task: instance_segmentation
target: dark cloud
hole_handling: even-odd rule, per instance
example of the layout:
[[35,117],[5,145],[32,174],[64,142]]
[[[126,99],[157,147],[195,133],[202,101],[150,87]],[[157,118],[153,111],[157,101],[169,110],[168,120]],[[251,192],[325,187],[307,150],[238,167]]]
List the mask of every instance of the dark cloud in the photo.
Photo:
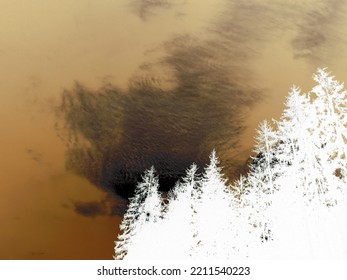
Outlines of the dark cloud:
[[184,2],[183,0],[133,0],[130,2],[130,6],[134,13],[139,16],[142,20],[146,20],[152,16],[154,16],[158,11],[172,8]]
[[38,164],[45,166],[50,166],[51,164],[44,159],[43,155],[39,152],[33,149],[28,148],[27,150],[26,148],[26,152],[30,158]]
[[73,204],[74,211],[79,215],[92,218],[99,216],[122,216],[126,208],[126,204],[125,200],[114,197],[116,196],[107,195],[104,199],[97,201],[91,201],[87,202],[79,201],[74,201]]
[[104,205],[99,202],[95,201],[92,202],[77,202],[74,204],[75,208],[75,212],[80,215],[88,217],[93,217],[106,214],[106,210],[104,207]]
[[[215,148],[219,155],[227,177],[232,178],[240,168],[240,163],[236,161],[234,156],[248,111],[263,95],[254,81],[250,63],[256,57],[264,42],[278,31],[278,23],[274,20],[273,9],[266,5],[235,2],[227,5],[224,11],[208,31],[205,39],[186,34],[178,36],[163,44],[161,49],[166,53],[160,60],[142,65],[130,81],[128,90],[121,90],[114,85],[108,84],[96,91],[91,90],[78,83],[70,90],[65,91],[58,111],[64,122],[67,133],[64,138],[68,140],[67,167],[104,189],[112,191],[126,197],[132,194],[136,182],[140,180],[144,170],[154,165],[158,172],[163,189],[167,190],[184,174],[187,167],[194,161],[202,168],[207,162],[209,153]],[[77,212],[92,215],[104,211],[94,204],[77,206]]]

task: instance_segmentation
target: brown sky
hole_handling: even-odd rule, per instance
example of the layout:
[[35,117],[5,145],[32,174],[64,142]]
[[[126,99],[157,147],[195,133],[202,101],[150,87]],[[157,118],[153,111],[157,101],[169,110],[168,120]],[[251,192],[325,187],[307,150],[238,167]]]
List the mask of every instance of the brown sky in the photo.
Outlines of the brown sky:
[[[311,76],[316,67],[328,67],[338,79],[347,81],[345,66],[347,61],[346,33],[347,19],[344,15],[345,7],[337,1],[296,1],[284,6],[283,1],[250,1],[249,6],[237,4],[239,1],[211,0],[167,0],[168,6],[146,6],[142,0],[94,1],[82,0],[70,1],[19,0],[0,2],[0,152],[0,259],[111,259],[120,216],[109,214],[109,208],[102,208],[96,216],[75,207],[79,203],[108,202],[107,194],[83,178],[65,171],[65,146],[54,127],[56,119],[53,108],[60,100],[63,90],[72,88],[75,80],[93,89],[100,87],[105,81],[126,89],[129,78],[139,73],[139,66],[146,62],[158,61],[165,53],[162,44],[183,33],[191,34],[202,41],[211,37],[211,29],[218,27],[223,32],[222,24],[238,27],[228,38],[233,50],[244,48],[253,54],[244,59],[238,58],[233,62],[234,72],[247,70],[250,75],[248,81],[252,87],[259,87],[265,99],[245,111],[247,128],[240,137],[240,153],[245,159],[253,143],[254,130],[259,122],[264,119],[278,118],[288,89],[294,83],[308,90],[312,85]],[[236,18],[242,25],[236,26],[231,17]]]

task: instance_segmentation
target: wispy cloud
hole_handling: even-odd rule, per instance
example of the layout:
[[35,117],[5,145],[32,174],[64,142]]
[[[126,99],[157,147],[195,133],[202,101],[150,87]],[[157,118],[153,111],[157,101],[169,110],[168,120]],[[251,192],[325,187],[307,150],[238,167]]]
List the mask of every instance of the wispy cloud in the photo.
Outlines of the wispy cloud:
[[345,4],[344,1],[327,1],[325,0],[306,3],[301,3],[300,5],[296,5],[297,31],[296,37],[292,41],[295,57],[309,59],[310,61],[318,66],[323,63],[323,64],[332,59],[331,54],[332,54],[331,50],[334,49],[338,52],[338,46],[341,41],[344,40],[344,36],[338,27],[344,15]]

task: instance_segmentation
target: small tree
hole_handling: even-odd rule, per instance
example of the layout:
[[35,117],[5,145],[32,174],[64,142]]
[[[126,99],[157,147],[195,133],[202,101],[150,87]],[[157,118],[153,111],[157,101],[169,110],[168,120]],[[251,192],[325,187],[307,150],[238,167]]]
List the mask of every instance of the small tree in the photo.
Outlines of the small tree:
[[299,145],[304,143],[302,142],[309,140],[313,128],[315,127],[316,121],[314,109],[310,103],[310,99],[307,94],[302,94],[300,88],[294,85],[289,92],[287,99],[285,103],[285,108],[279,121],[274,121],[277,125],[277,135],[279,143],[278,147],[280,152],[278,154],[279,159],[284,167],[294,165],[296,161],[301,161],[297,158],[301,153],[300,148],[304,148]]
[[298,87],[293,87],[289,93],[285,106],[286,106],[280,119],[277,123],[278,129],[277,133],[280,143],[280,149],[279,158],[283,172],[281,178],[281,185],[285,181],[291,181],[292,186],[300,189],[308,203],[318,198],[325,188],[326,182],[323,172],[324,166],[320,160],[321,148],[321,144],[317,144],[320,140],[317,141],[315,134],[317,130],[319,122],[319,115],[311,102],[310,95],[302,93]]
[[143,177],[143,181],[136,186],[134,197],[130,201],[127,212],[125,214],[122,222],[120,226],[122,232],[118,237],[115,248],[115,259],[133,258],[133,257],[137,258],[144,254],[150,254],[153,248],[151,248],[152,242],[147,243],[146,236],[146,229],[156,223],[158,223],[162,215],[162,203],[160,195],[158,192],[159,185],[157,175],[156,177],[154,167],[152,167],[146,171]]
[[230,251],[232,239],[232,228],[231,223],[232,219],[231,214],[231,197],[226,184],[227,181],[222,176],[218,158],[215,151],[213,151],[210,156],[210,162],[203,172],[199,191],[201,194],[196,204],[197,226],[199,242],[198,243],[199,246],[196,252],[196,258],[228,258],[228,255],[233,253]]
[[[247,187],[247,191],[241,195],[241,201],[243,208],[241,215],[247,222],[247,231],[243,234],[248,236],[248,251],[260,250],[262,244],[272,240],[272,218],[269,214],[269,209],[271,206],[274,192],[278,190],[279,186],[277,180],[283,171],[279,162],[280,144],[277,133],[270,125],[267,121],[263,121],[260,125],[256,135],[256,142],[254,151],[256,155],[253,159],[251,164],[249,173],[244,183]],[[236,183],[240,185],[240,180]]]
[[185,176],[182,181],[177,183],[174,189],[169,192],[169,197],[167,209],[165,215],[163,227],[168,234],[166,240],[166,249],[169,255],[166,258],[183,259],[192,258],[198,244],[198,234],[196,224],[196,203],[200,196],[199,189],[200,180],[197,175],[197,165],[193,163],[187,171]]
[[[253,159],[253,163],[251,166],[250,175],[252,178],[254,188],[255,187],[259,187],[260,191],[269,194],[274,192],[275,186],[275,180],[277,176],[279,159],[278,158],[278,146],[279,142],[278,137],[276,133],[267,121],[263,121],[260,125],[256,137],[256,142],[254,151],[257,156]],[[257,176],[257,175],[261,174],[261,177]]]

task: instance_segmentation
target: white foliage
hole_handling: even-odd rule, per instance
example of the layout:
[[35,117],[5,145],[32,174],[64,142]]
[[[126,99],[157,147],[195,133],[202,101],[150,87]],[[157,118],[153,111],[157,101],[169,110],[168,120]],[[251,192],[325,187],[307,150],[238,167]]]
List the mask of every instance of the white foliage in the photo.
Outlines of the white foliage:
[[196,219],[199,242],[195,257],[201,259],[212,259],[227,258],[232,253],[230,250],[230,242],[235,242],[232,239],[232,229],[229,221],[230,217],[230,210],[231,198],[226,186],[226,181],[220,173],[221,169],[218,165],[219,163],[215,151],[213,151],[210,156],[210,163],[205,169],[200,185],[200,196],[197,201],[196,210],[197,219]]
[[[279,160],[272,168],[274,173],[280,174],[275,180],[274,184],[279,187],[269,198],[257,197],[261,202],[272,201],[266,209],[262,209],[261,213],[268,219],[272,234],[272,239],[269,245],[254,251],[254,257],[282,258],[347,258],[346,221],[346,186],[343,169],[338,177],[336,169],[346,167],[345,155],[344,150],[346,146],[345,138],[342,133],[346,124],[340,115],[343,111],[342,100],[345,100],[345,93],[339,83],[334,81],[324,70],[319,69],[314,77],[319,84],[308,94],[302,94],[297,87],[292,88],[287,100],[285,109],[280,120],[277,124],[277,144],[272,145],[273,156]],[[252,186],[252,171],[247,179]],[[342,137],[337,137],[340,130]],[[328,108],[340,108],[341,109],[332,110]],[[344,95],[342,99],[338,94]],[[331,95],[337,95],[335,99]]]
[[[139,183],[136,188],[134,197],[130,201],[128,209],[124,216],[123,221],[120,227],[123,233],[118,236],[118,240],[115,247],[116,259],[136,259],[151,258],[151,254],[154,256],[158,255],[158,251],[160,250],[157,245],[158,243],[152,237],[155,230],[159,224],[160,219],[161,221],[162,203],[161,198],[158,192],[159,185],[157,175],[156,177],[154,166],[152,168],[146,171],[143,177],[143,182]],[[151,250],[147,252],[146,248],[151,248]]]
[[305,94],[297,87],[293,87],[289,92],[281,118],[272,125],[266,121],[260,124],[256,137],[255,153],[247,176],[241,176],[231,187],[223,177],[215,150],[211,154],[209,163],[201,175],[197,174],[197,167],[194,163],[187,171],[186,175],[168,195],[168,204],[163,208],[162,196],[158,193],[158,181],[153,168],[145,172],[142,183],[138,184],[134,198],[130,200],[129,207],[121,225],[122,233],[118,237],[115,249],[116,259],[210,259],[253,258],[259,259],[290,258],[347,258],[347,93],[342,84],[337,81],[323,69],[318,69],[313,77],[317,84],[309,93]]
[[198,197],[199,197],[198,188],[199,181],[197,179],[197,167],[194,163],[187,171],[187,175],[183,178],[183,182],[179,182],[169,194],[169,202],[163,225],[164,231],[165,229],[167,237],[160,237],[166,239],[167,244],[173,244],[163,257],[165,259],[188,259],[192,257],[194,249],[195,249],[198,243],[196,221],[196,205]]

